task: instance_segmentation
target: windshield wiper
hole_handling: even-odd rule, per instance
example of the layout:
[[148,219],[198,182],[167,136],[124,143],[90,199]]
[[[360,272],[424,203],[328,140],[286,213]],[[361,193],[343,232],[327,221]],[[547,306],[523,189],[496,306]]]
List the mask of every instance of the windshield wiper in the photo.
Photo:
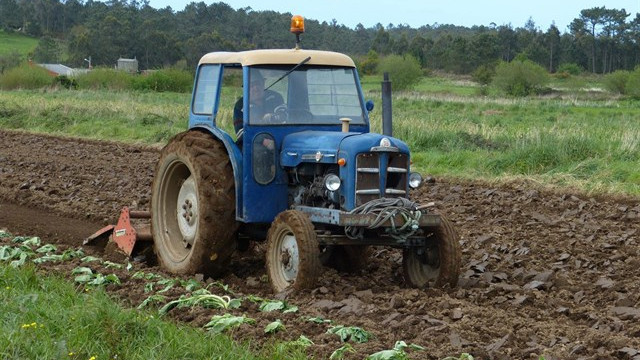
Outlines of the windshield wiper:
[[311,57],[309,56],[296,65],[267,87],[264,89],[267,90],[294,71],[299,67],[305,64],[311,60]]

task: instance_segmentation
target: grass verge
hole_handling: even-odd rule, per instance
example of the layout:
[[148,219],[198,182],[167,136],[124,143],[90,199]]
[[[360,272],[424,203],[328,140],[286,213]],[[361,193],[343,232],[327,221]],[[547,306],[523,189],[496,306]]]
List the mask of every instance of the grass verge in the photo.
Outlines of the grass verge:
[[305,359],[304,353],[281,344],[275,344],[262,350],[264,355],[254,355],[248,347],[235,344],[227,335],[216,335],[186,326],[181,326],[160,319],[150,313],[121,308],[100,288],[79,294],[74,286],[61,276],[42,275],[31,263],[17,269],[5,263],[0,263],[0,302],[4,303],[0,318],[0,358],[5,359],[199,359]]

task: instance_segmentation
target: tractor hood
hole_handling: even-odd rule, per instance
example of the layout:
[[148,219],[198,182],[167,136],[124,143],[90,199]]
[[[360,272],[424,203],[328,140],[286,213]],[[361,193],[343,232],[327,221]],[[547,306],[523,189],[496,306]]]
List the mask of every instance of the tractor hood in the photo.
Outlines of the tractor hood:
[[[281,157],[281,166],[294,167],[303,162],[326,163],[337,163],[338,157],[347,157],[354,156],[359,153],[374,151],[391,151],[396,152],[409,153],[408,146],[403,142],[397,139],[379,134],[371,133],[340,132],[330,131],[304,131],[288,135],[283,139]],[[389,142],[383,141],[383,138],[389,139]]]

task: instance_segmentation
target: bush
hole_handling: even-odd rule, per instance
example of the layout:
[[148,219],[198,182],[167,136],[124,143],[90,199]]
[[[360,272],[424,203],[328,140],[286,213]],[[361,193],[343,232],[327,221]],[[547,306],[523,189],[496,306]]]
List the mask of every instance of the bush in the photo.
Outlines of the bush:
[[491,83],[495,75],[495,66],[490,65],[486,64],[482,64],[472,74],[472,80],[477,83],[481,85],[487,85]]
[[133,76],[125,72],[107,68],[97,68],[77,77],[78,86],[82,89],[97,89],[120,90],[130,89],[133,80]]
[[556,72],[559,73],[564,73],[575,76],[582,74],[583,70],[582,67],[574,63],[564,63],[560,65],[559,65]]
[[404,90],[409,89],[419,82],[422,77],[422,70],[420,64],[413,56],[407,55],[403,56],[397,55],[391,55],[381,60],[379,67],[379,73],[389,73],[390,78],[394,90]]
[[0,55],[0,74],[2,74],[10,69],[14,68],[19,66],[22,61],[22,55],[15,50],[8,54],[4,54]]
[[54,84],[56,84],[67,89],[74,89],[74,90],[78,88],[78,84],[76,80],[77,79],[67,77],[66,75],[60,75],[54,78]]
[[539,65],[529,60],[515,60],[509,63],[501,62],[496,69],[496,74],[493,81],[494,85],[509,95],[516,96],[526,96],[540,92],[545,86],[549,80],[546,70]]
[[190,92],[193,85],[193,75],[189,72],[184,70],[168,69],[154,71],[136,77],[133,82],[133,89],[137,90],[141,90],[161,92],[169,91],[170,92]]
[[36,89],[51,86],[53,82],[53,78],[49,74],[47,70],[39,66],[35,66],[27,64],[22,65],[11,69],[5,72],[0,78],[0,88],[5,90],[22,89]]
[[365,75],[370,75],[374,74],[379,65],[379,58],[377,52],[373,50],[370,50],[367,55],[365,59],[361,61],[358,67],[361,73]]
[[627,81],[625,85],[625,94],[630,96],[635,99],[640,99],[640,67],[636,67],[636,68],[633,72],[629,73]]
[[619,70],[612,73],[606,75],[604,79],[604,84],[607,90],[614,93],[622,94],[626,94],[626,86],[631,74],[629,71]]

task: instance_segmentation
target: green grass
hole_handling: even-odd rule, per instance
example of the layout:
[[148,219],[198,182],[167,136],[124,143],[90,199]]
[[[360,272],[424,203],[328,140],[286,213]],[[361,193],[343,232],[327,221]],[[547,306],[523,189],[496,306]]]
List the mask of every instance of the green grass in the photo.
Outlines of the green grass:
[[44,275],[30,264],[17,269],[0,262],[0,303],[4,304],[0,316],[0,358],[5,359],[171,359],[305,359],[304,352],[285,343],[270,344],[261,349],[250,349],[248,345],[235,344],[227,335],[216,335],[188,326],[181,326],[161,319],[149,312],[122,309],[100,288],[79,293],[69,281],[59,276]]
[[16,52],[22,55],[25,55],[33,51],[36,47],[38,43],[38,39],[33,38],[19,34],[13,33],[8,33],[0,30],[0,55],[8,54]]

